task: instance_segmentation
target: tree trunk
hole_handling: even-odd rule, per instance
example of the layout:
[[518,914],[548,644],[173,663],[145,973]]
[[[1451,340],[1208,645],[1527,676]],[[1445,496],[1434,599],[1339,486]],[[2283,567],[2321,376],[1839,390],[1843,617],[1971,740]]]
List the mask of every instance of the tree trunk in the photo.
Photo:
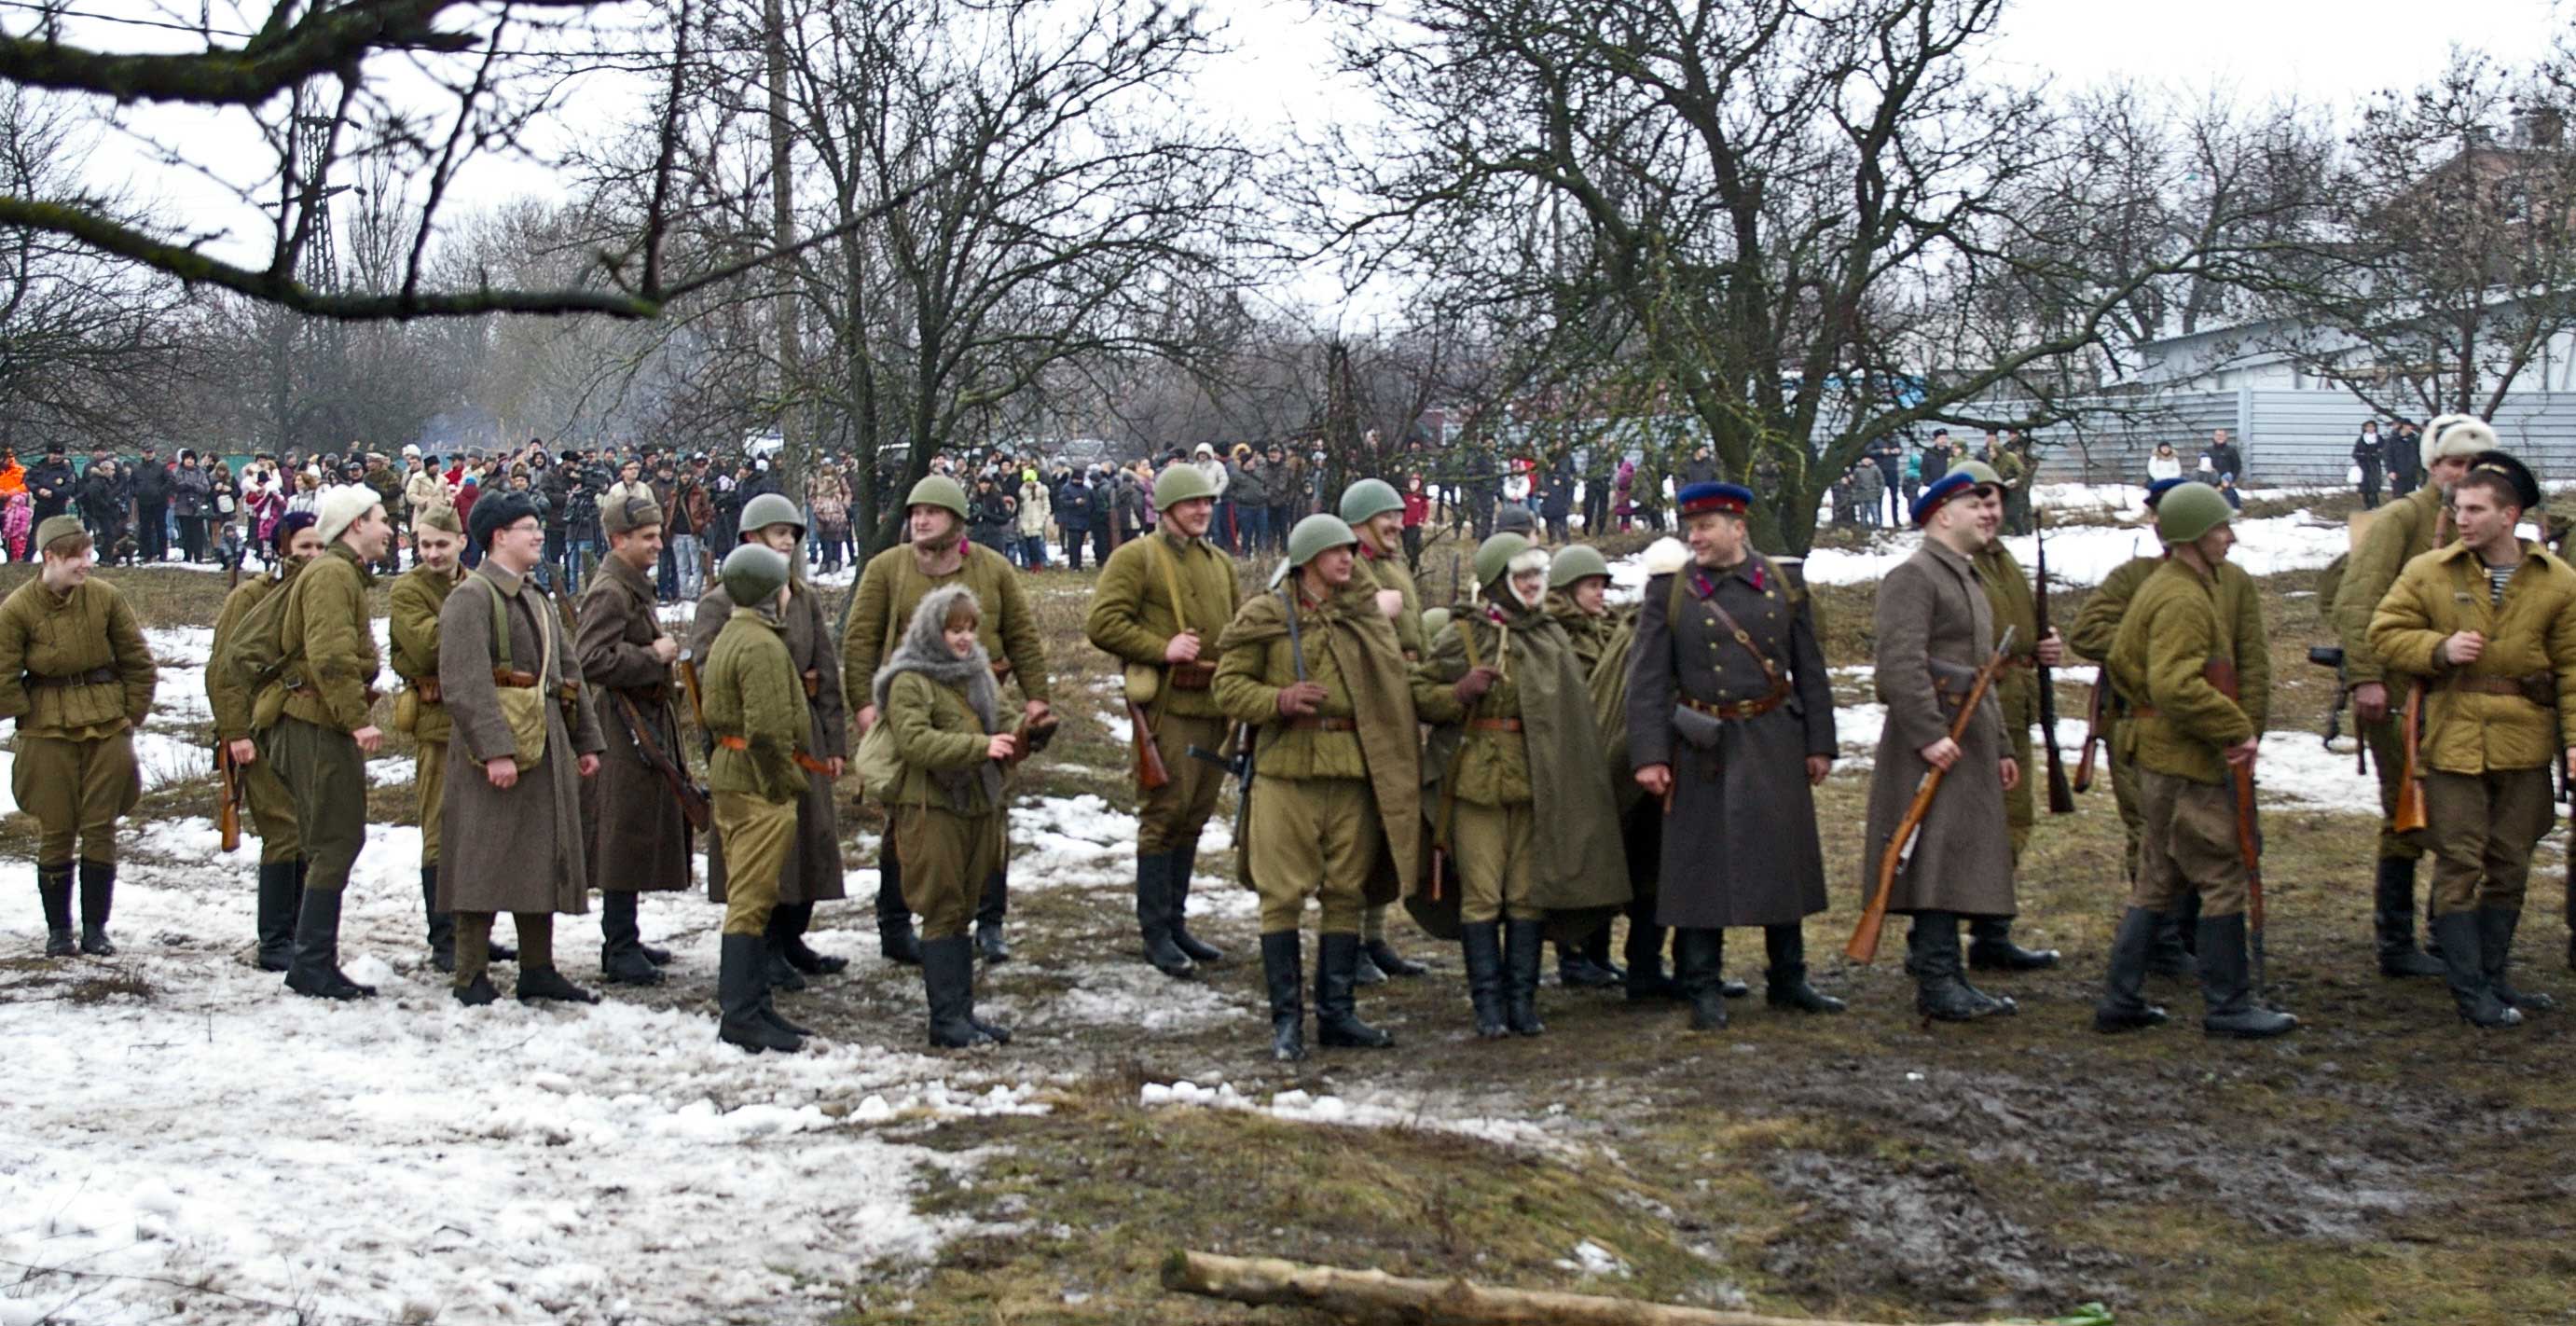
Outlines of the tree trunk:
[[1356,1322],[1409,1326],[1867,1326],[1871,1324],[1818,1318],[1791,1318],[1562,1292],[1486,1288],[1463,1281],[1397,1278],[1380,1271],[1353,1271],[1270,1258],[1240,1258],[1176,1250],[1163,1262],[1162,1283],[1167,1290],[1255,1305],[1304,1307]]

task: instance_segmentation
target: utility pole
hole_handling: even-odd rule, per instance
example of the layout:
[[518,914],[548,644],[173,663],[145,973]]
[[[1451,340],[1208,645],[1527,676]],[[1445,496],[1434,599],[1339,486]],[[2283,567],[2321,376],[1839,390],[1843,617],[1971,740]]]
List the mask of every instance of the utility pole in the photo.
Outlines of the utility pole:
[[[765,56],[768,88],[773,248],[783,251],[794,244],[796,228],[793,201],[793,159],[788,97],[784,0],[764,0]],[[800,438],[791,402],[801,381],[799,315],[796,295],[798,259],[784,257],[775,278],[781,283],[773,316],[778,337],[780,462],[787,476],[801,481],[807,461],[804,451],[811,438]]]

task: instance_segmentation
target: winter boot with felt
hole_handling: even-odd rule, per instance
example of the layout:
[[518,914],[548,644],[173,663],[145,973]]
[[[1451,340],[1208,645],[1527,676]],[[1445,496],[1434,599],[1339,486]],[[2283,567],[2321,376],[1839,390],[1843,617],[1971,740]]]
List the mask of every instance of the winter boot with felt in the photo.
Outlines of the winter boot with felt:
[[1391,1034],[1360,1021],[1355,1014],[1354,971],[1361,947],[1357,933],[1334,933],[1321,935],[1316,981],[1318,1041],[1326,1048],[1390,1048],[1395,1042]]
[[2095,1008],[2094,1025],[2098,1032],[2115,1033],[2157,1026],[2167,1021],[2165,1009],[2147,1003],[2142,994],[2144,981],[2155,948],[2169,921],[2164,915],[2134,905],[2126,911],[2116,933],[2109,959],[2104,993]]
[[1477,1034],[1480,1038],[1497,1039],[1509,1034],[1505,1011],[1503,960],[1499,922],[1464,923],[1460,928],[1462,954]]
[[1262,933],[1260,940],[1264,977],[1273,1031],[1273,1059],[1280,1062],[1302,1061],[1307,1055],[1303,1032],[1301,932],[1292,929]]
[[1544,926],[1542,922],[1506,920],[1503,925],[1506,979],[1506,1018],[1512,1033],[1522,1036],[1538,1036],[1546,1030],[1534,1007],[1540,972]]
[[1812,1014],[1836,1014],[1846,1011],[1846,1002],[1815,990],[1807,978],[1802,927],[1794,922],[1765,926],[1766,955],[1769,963],[1766,972],[1766,1002],[1772,1007],[1785,1008]]

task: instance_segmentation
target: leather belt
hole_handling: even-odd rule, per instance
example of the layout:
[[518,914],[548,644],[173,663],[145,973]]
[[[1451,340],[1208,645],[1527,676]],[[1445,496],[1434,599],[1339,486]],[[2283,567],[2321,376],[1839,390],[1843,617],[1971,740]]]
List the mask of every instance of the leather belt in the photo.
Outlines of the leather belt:
[[1738,720],[1756,717],[1776,709],[1786,703],[1791,693],[1790,687],[1781,686],[1756,699],[1739,703],[1731,702],[1711,703],[1684,696],[1679,700],[1683,705],[1695,711],[1723,720]]
[[1495,731],[1518,732],[1523,730],[1523,721],[1517,718],[1473,718],[1468,721],[1467,726],[1472,729]]
[[1175,690],[1204,691],[1211,687],[1216,665],[1200,662],[1169,664],[1167,675],[1168,684]]
[[[535,673],[499,668],[493,668],[492,679],[495,686],[517,689],[538,689],[539,681]],[[568,705],[577,703],[579,696],[578,684],[562,683],[553,688],[555,699],[560,703]]]
[[[792,752],[792,758],[799,767],[811,772],[829,777],[831,773],[828,763],[817,759],[800,750]],[[747,738],[737,735],[718,735],[715,744],[724,749],[747,753],[750,748]]]
[[2519,696],[2545,708],[2555,705],[2555,679],[2551,674],[2541,673],[2520,677],[2467,676],[2456,675],[2444,680],[2442,688],[2466,693],[2511,696]]
[[1356,718],[1307,715],[1290,719],[1287,725],[1290,730],[1339,732],[1357,730]]
[[28,688],[115,684],[120,681],[121,675],[114,666],[102,666],[82,672],[61,676],[49,676],[30,672],[22,675],[22,686]]

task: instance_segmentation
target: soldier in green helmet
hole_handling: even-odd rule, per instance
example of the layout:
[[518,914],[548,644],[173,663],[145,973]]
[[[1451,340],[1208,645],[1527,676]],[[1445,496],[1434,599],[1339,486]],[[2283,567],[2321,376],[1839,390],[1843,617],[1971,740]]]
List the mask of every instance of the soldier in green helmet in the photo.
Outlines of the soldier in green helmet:
[[[835,974],[847,967],[845,957],[816,953],[803,940],[818,903],[847,897],[832,784],[842,771],[848,751],[840,660],[834,653],[820,594],[803,581],[805,522],[795,503],[780,495],[764,493],[744,505],[738,524],[741,543],[764,545],[781,556],[789,567],[788,602],[778,613],[779,635],[797,668],[812,727],[801,748],[819,766],[799,801],[795,834],[777,885],[775,904],[769,911],[770,984],[791,991],[805,989],[807,975]],[[720,582],[701,599],[690,633],[691,655],[705,658],[738,604]],[[729,854],[711,845],[708,874],[710,900],[727,900]]]
[[728,880],[719,969],[720,1040],[754,1053],[799,1051],[805,1031],[776,1013],[771,993],[773,958],[768,935],[781,879],[796,845],[800,802],[808,795],[812,777],[802,761],[814,725],[801,676],[783,636],[791,576],[786,556],[756,540],[736,547],[720,566],[719,585],[732,605],[707,654],[700,690],[704,722],[715,743],[707,769],[716,831],[709,850],[722,854]]
[[[1353,530],[1359,544],[1352,580],[1357,587],[1374,595],[1374,600],[1393,623],[1403,658],[1410,664],[1423,658],[1428,637],[1423,626],[1423,610],[1417,586],[1403,549],[1402,498],[1383,480],[1368,478],[1356,481],[1343,492],[1339,504],[1340,519]],[[1368,906],[1362,921],[1362,949],[1357,978],[1361,985],[1373,985],[1389,977],[1414,977],[1428,972],[1426,965],[1403,957],[1387,937],[1385,923],[1391,903]]]
[[2159,1025],[2165,1011],[2145,1002],[2140,989],[2161,918],[2185,891],[2201,895],[2197,950],[2208,1034],[2244,1038],[2276,1037],[2297,1027],[2297,1018],[2260,1007],[2252,993],[2246,916],[2250,877],[2240,850],[2231,767],[2251,771],[2262,731],[2239,699],[2240,679],[2269,649],[2258,620],[2253,630],[2220,612],[2214,572],[2234,543],[2233,510],[2216,488],[2189,482],[2169,491],[2157,506],[2157,530],[2169,557],[2142,585],[2121,623],[2108,664],[2122,693],[2136,701],[2119,737],[2137,768],[2139,806],[2145,824],[2139,871],[2110,955],[2104,995],[2096,1005],[2095,1026],[2106,1033]]
[[[1535,1035],[1545,1030],[1535,1010],[1544,924],[1551,913],[1572,913],[1594,922],[1631,899],[1614,801],[1584,672],[1568,637],[1545,612],[1548,555],[1519,534],[1488,536],[1473,557],[1481,600],[1434,637],[1421,677],[1438,685],[1417,689],[1416,710],[1445,730],[1434,735],[1432,754],[1443,812],[1433,828],[1456,871],[1450,886],[1478,1036]],[[1446,901],[1417,893],[1413,904],[1422,915]]]
[[[1546,603],[1548,614],[1566,633],[1585,676],[1589,678],[1618,633],[1618,624],[1606,599],[1611,577],[1605,558],[1593,547],[1576,543],[1555,554],[1550,562]],[[1627,973],[1612,960],[1610,926],[1606,922],[1575,943],[1558,942],[1558,972],[1561,985],[1574,988],[1604,988],[1624,983]]]
[[[1003,556],[966,540],[967,497],[956,480],[934,474],[917,483],[906,498],[907,544],[880,552],[864,567],[842,626],[841,672],[846,704],[862,737],[878,717],[867,688],[886,656],[901,639],[915,609],[930,590],[948,584],[965,584],[981,606],[979,636],[998,681],[1017,682],[1028,724],[1051,724],[1050,675],[1044,645],[1016,571]],[[899,855],[889,844],[881,854],[877,913],[883,954],[891,960],[917,964],[921,952],[903,896]],[[1009,954],[1003,928],[1007,907],[1007,864],[986,880],[974,920],[977,952],[986,961],[1007,961]]]
[[1371,897],[1390,901],[1413,883],[1420,855],[1420,760],[1413,680],[1386,612],[1354,573],[1360,536],[1338,517],[1319,513],[1300,520],[1290,533],[1288,555],[1268,593],[1245,602],[1225,629],[1214,690],[1227,715],[1252,727],[1257,757],[1242,860],[1261,901],[1261,948],[1277,1060],[1304,1058],[1300,921],[1308,895],[1317,895],[1322,911],[1315,994],[1319,1038],[1326,1047],[1384,1048],[1393,1037],[1357,1019],[1354,999],[1363,912]]
[[1173,465],[1157,476],[1153,497],[1160,519],[1154,532],[1117,548],[1102,569],[1085,626],[1091,643],[1125,663],[1127,699],[1143,710],[1167,780],[1157,787],[1139,787],[1135,901],[1146,960],[1168,976],[1187,977],[1198,963],[1222,960],[1222,952],[1188,933],[1185,914],[1200,834],[1217,803],[1224,770],[1189,755],[1190,748],[1217,751],[1225,745],[1226,716],[1211,690],[1220,658],[1215,638],[1238,608],[1241,593],[1233,559],[1208,538],[1215,508],[1216,488],[1199,466]]

